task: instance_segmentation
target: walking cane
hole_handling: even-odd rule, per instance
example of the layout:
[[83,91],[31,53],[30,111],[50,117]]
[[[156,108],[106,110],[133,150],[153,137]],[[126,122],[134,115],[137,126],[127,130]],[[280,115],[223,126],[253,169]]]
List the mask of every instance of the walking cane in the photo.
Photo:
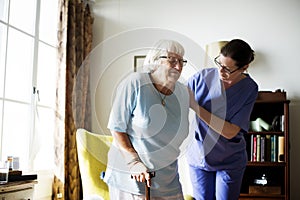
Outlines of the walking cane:
[[[146,180],[145,183],[145,200],[150,200],[150,187],[148,187],[147,182]],[[150,176],[150,180],[152,177],[155,177],[155,172],[149,172]]]
[[[146,180],[145,183],[145,200],[150,200],[150,187],[148,187],[147,182]],[[150,176],[150,180],[152,177],[155,177],[155,172],[149,172]],[[130,177],[133,178],[133,176]]]

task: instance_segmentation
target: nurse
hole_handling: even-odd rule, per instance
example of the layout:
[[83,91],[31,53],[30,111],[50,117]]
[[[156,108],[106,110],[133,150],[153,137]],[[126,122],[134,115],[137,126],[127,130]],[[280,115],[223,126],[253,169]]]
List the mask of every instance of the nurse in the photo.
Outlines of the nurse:
[[245,73],[248,68],[250,63],[254,60],[254,53],[249,44],[242,40],[238,39],[233,39],[221,48],[220,54],[214,60],[218,68],[206,68],[198,72],[188,80],[188,86],[190,94],[190,105],[196,113],[196,122],[193,126],[192,134],[194,135],[194,140],[188,151],[188,159],[190,175],[192,181],[194,198],[198,200],[237,200],[239,197],[242,180],[247,161],[246,144],[244,136],[248,131],[251,112],[258,94],[258,86],[249,74]]

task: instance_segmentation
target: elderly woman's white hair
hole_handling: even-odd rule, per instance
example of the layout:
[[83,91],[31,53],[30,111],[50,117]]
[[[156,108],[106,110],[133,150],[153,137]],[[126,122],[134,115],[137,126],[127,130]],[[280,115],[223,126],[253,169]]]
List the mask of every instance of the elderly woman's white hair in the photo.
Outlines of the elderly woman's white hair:
[[159,65],[159,57],[162,56],[167,56],[167,53],[174,53],[182,57],[183,57],[185,52],[183,46],[179,43],[177,41],[171,40],[159,40],[154,46],[148,53],[144,61],[143,71],[148,72],[154,71]]

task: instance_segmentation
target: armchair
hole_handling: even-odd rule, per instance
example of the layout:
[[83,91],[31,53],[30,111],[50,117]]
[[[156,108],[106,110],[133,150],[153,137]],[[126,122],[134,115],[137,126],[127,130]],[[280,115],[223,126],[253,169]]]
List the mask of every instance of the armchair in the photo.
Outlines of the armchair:
[[77,150],[78,152],[79,167],[81,175],[82,186],[83,192],[83,196],[84,200],[108,200],[109,198],[108,188],[106,184],[100,177],[101,172],[106,171],[107,155],[108,151],[112,142],[112,136],[103,135],[92,133],[84,129],[78,129],[76,133]]
[[[106,184],[100,177],[101,173],[106,170],[107,154],[113,140],[112,136],[103,135],[92,133],[84,129],[78,129],[76,135],[77,149],[78,153],[79,167],[80,171],[83,190],[83,196],[84,200],[109,200],[109,195],[108,188]],[[185,200],[193,200],[193,198],[189,195],[185,195]]]

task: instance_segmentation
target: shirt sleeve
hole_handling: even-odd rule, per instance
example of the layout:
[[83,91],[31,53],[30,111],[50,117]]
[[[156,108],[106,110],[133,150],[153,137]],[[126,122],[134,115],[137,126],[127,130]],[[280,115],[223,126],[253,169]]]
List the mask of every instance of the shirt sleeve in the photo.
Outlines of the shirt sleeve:
[[111,130],[121,132],[127,132],[127,128],[136,103],[137,88],[135,87],[134,80],[133,81],[130,75],[129,77],[123,80],[118,86],[111,111],[109,118],[108,125],[107,127]]
[[[258,92],[258,88],[256,84],[252,84],[254,85],[250,88],[248,88],[248,95],[243,97],[245,98],[245,100],[244,105],[240,107],[242,108],[230,119],[231,123],[238,125],[242,130],[244,132],[248,132],[249,126],[250,117],[252,112],[253,107],[257,97]],[[242,96],[241,98],[243,98]]]

